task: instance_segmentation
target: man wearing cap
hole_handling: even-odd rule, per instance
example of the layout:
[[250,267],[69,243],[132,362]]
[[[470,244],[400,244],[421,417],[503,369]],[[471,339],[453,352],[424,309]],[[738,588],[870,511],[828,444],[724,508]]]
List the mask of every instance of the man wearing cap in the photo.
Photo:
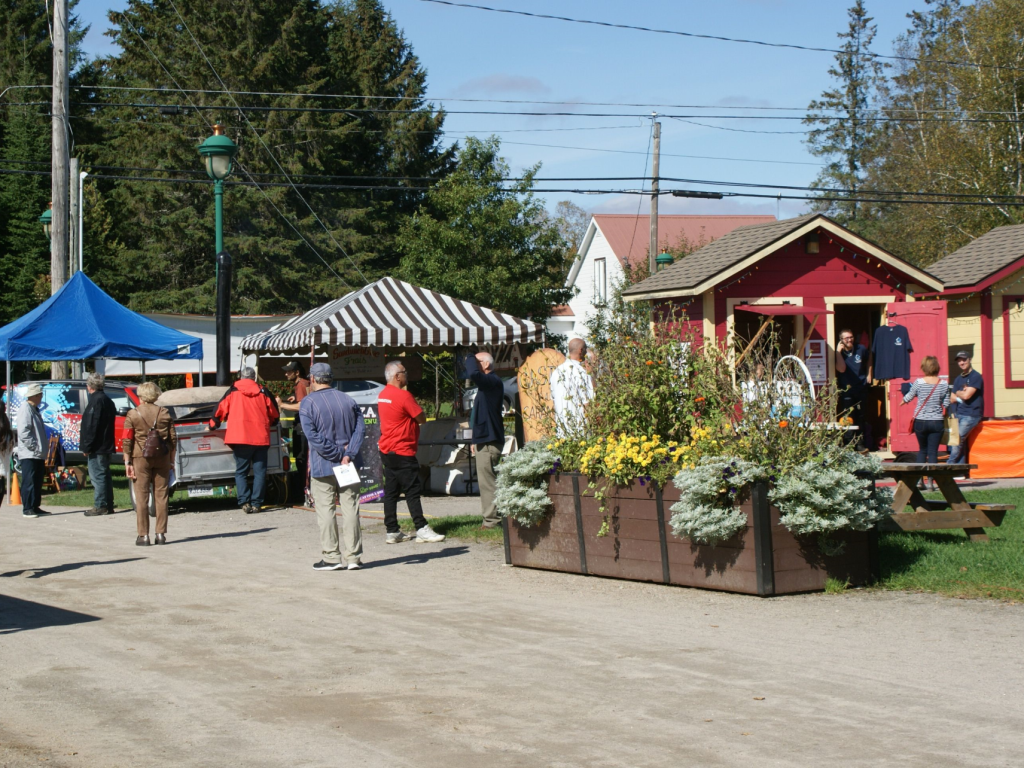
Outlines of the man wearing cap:
[[[310,483],[320,533],[322,557],[313,567],[318,570],[358,570],[361,566],[362,546],[359,516],[359,484],[340,487],[333,467],[356,463],[366,428],[360,408],[350,396],[333,387],[333,375],[329,364],[317,363],[310,367],[311,391],[300,403],[300,415],[305,435],[309,445]],[[336,515],[339,505],[341,509],[344,558],[341,553]]]
[[959,438],[959,445],[951,447],[947,464],[967,463],[967,436],[982,421],[984,409],[983,378],[972,366],[972,360],[968,351],[960,350],[955,357],[961,372],[951,385],[950,401],[955,409],[958,424]]
[[23,503],[23,518],[34,518],[51,514],[40,507],[44,474],[45,458],[49,443],[44,423],[37,409],[42,400],[42,386],[37,383],[29,383],[21,393],[26,401],[18,411],[16,419],[17,443],[16,451],[21,465],[21,491]]
[[[236,490],[239,508],[247,514],[259,512],[262,507],[266,484],[266,474],[270,440],[270,431],[279,421],[279,412],[273,397],[266,389],[255,381],[256,375],[254,368],[246,366],[239,371],[239,380],[229,388],[221,400],[208,426],[211,430],[218,429],[222,421],[228,421],[223,442],[231,448],[235,461]],[[248,483],[248,475],[251,468],[253,479],[251,489]]]

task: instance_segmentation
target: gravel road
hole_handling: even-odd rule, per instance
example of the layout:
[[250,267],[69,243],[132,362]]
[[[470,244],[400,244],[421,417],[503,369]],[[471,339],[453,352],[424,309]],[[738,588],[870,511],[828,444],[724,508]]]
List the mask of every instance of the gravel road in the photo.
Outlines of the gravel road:
[[319,558],[314,516],[288,509],[251,516],[230,512],[173,515],[167,547],[135,548],[132,515],[89,518],[70,512],[32,521],[5,507],[0,522],[0,767],[32,766],[188,766],[425,768],[663,766],[1019,766],[1024,764],[1024,641],[1024,606],[867,591],[764,599],[505,567],[500,546],[457,542],[385,546],[379,520],[366,520],[366,568],[357,572],[314,572],[310,565]]

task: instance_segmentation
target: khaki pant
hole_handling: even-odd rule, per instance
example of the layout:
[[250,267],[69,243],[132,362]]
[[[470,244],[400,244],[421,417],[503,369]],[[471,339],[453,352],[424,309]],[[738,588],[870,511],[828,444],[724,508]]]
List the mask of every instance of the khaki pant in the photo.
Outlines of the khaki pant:
[[488,528],[497,526],[500,522],[496,509],[495,501],[496,481],[496,468],[501,459],[503,442],[493,442],[476,446],[476,470],[480,492],[483,521],[483,526]]
[[[358,486],[354,486],[338,489],[336,478],[332,475],[327,477],[311,477],[310,484],[319,528],[322,550],[322,558],[326,563],[359,562],[363,553],[359,515]],[[339,538],[336,514],[339,505],[341,510],[342,524],[342,535],[345,550],[343,560],[339,548]],[[334,501],[337,492],[338,502]]]
[[135,494],[138,536],[149,536],[149,515],[150,485],[152,485],[156,510],[156,520],[155,533],[166,534],[168,518],[169,480],[171,465],[166,456],[157,463],[151,464],[147,459],[139,457],[132,460],[137,478],[133,481]]

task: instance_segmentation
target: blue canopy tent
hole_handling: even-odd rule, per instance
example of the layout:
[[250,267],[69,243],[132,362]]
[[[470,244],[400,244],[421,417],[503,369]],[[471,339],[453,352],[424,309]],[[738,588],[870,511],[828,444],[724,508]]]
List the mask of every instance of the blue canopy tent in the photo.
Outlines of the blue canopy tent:
[[82,272],[78,272],[52,297],[27,314],[0,329],[0,360],[7,360],[7,383],[10,388],[10,362],[15,361],[31,361],[84,360],[90,358],[112,358],[134,360],[203,359],[203,340],[166,327],[126,308],[107,295]]

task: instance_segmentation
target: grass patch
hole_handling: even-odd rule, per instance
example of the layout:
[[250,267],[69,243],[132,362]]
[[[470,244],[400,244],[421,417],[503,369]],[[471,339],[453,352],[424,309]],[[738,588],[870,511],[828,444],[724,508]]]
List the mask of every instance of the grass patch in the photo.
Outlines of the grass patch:
[[[501,526],[490,529],[481,529],[483,516],[467,515],[427,519],[429,524],[433,530],[450,538],[482,542],[490,542],[499,543],[503,541],[503,535]],[[402,530],[408,533],[415,533],[411,519],[400,519],[399,523]]]
[[832,577],[827,577],[824,590],[826,594],[833,595],[842,594],[850,586],[850,582],[847,580],[842,580]]
[[987,543],[971,543],[963,530],[883,533],[880,538],[881,588],[894,590],[927,591],[957,597],[981,597],[1024,602],[1024,488],[1005,489],[972,491],[965,494],[969,501],[1017,505],[1017,510],[1008,512],[1001,527],[985,529],[991,540]]

